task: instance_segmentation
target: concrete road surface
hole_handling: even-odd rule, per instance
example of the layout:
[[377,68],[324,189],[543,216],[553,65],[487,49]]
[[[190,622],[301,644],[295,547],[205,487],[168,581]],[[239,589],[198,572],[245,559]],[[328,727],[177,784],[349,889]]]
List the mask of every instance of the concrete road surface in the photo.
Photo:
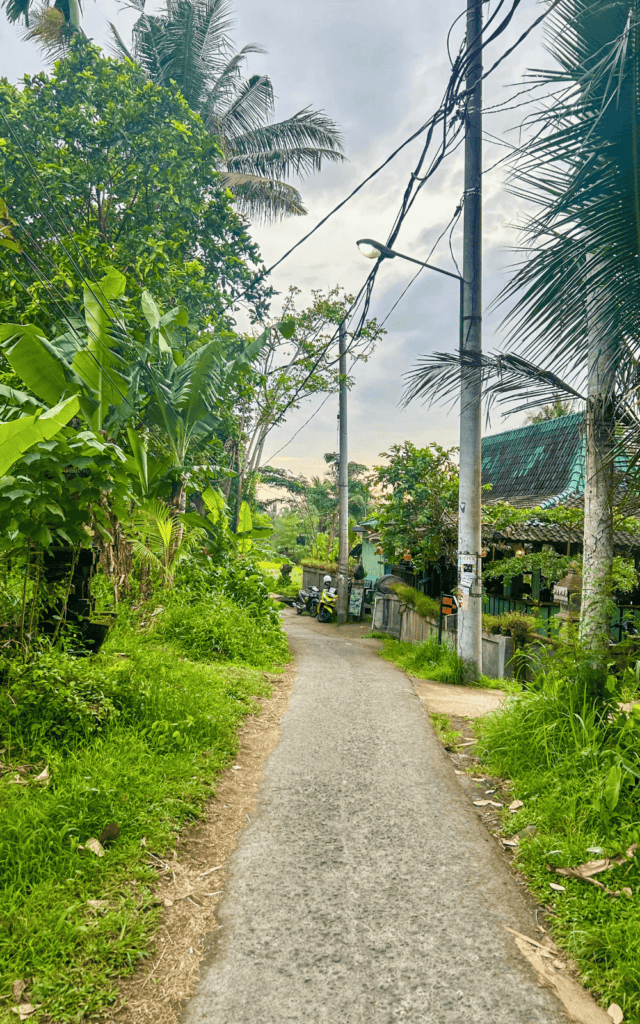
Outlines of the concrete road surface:
[[552,991],[542,988],[503,925],[534,936],[534,925],[496,844],[481,825],[427,719],[427,715],[405,674],[375,654],[375,641],[360,640],[361,628],[325,626],[287,612],[285,619],[297,665],[297,681],[278,747],[267,761],[257,811],[230,860],[217,931],[197,989],[182,1015],[184,1024],[396,1024],[566,1024],[567,1018]]

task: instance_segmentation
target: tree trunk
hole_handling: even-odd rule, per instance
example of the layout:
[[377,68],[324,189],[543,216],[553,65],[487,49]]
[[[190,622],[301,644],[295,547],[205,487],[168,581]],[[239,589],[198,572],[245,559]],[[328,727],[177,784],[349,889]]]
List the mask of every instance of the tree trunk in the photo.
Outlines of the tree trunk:
[[614,452],[615,444],[615,406],[614,389],[618,349],[617,342],[608,337],[600,310],[602,292],[588,293],[587,304],[589,356],[589,373],[585,421],[586,447],[585,476],[585,508],[583,550],[583,581],[580,626],[580,638],[587,646],[600,653],[599,662],[604,663],[609,644],[613,549]]
[[98,550],[100,562],[105,573],[112,578],[114,587],[114,597],[117,604],[122,593],[130,590],[130,578],[133,567],[133,548],[131,542],[125,534],[118,519],[109,506],[107,496],[103,495],[100,503],[109,522],[111,541],[106,541],[96,528],[95,533],[95,545]]

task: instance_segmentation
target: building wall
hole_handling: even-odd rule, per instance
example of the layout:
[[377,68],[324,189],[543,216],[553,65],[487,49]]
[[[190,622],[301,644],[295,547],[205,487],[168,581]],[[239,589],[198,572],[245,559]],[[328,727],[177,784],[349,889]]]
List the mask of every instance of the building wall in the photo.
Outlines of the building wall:
[[373,543],[363,536],[362,545],[362,561],[366,579],[374,582],[385,574],[385,563],[384,556],[376,554],[379,546],[379,542]]

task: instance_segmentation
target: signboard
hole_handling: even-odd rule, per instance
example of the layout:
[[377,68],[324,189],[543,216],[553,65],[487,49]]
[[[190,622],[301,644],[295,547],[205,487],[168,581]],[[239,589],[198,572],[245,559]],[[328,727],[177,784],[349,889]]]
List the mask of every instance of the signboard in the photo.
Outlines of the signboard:
[[456,614],[458,610],[459,602],[455,595],[442,593],[441,592],[438,638],[440,644],[442,641],[443,617],[446,615]]
[[364,594],[364,588],[353,588],[350,595],[349,606],[349,615],[356,619],[360,619]]

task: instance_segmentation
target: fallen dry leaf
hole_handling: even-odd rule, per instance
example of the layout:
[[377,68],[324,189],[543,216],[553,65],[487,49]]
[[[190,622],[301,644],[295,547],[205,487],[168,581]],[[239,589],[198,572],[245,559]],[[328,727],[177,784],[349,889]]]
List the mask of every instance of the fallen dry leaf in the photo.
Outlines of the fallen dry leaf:
[[87,905],[93,909],[99,909],[108,905],[108,901],[103,899],[92,899],[87,901]]
[[514,799],[509,806],[510,813],[514,813],[518,810],[524,806],[523,801]]
[[611,1024],[611,1018],[607,1016],[605,1010],[597,1005],[589,993],[563,971],[558,973],[547,960],[539,956],[529,944],[531,940],[525,940],[516,933],[515,938],[516,945],[527,959],[543,983],[550,986],[564,1005],[570,1020],[586,1024]]
[[147,843],[146,837],[143,836],[140,841],[140,845],[143,847],[146,847],[146,843]]
[[33,779],[34,782],[40,784],[44,785],[48,785],[50,778],[49,768],[50,767],[46,766],[41,773]]
[[487,799],[483,799],[481,800],[477,800],[473,801],[474,805],[477,806],[486,806],[492,803],[493,802]]
[[555,891],[561,892],[565,892],[566,890],[564,886],[558,884],[551,882],[553,883],[549,883],[551,889]]
[[91,837],[85,844],[85,848],[89,850],[99,857],[103,857],[105,855],[105,851],[102,845],[98,839]]
[[613,858],[603,858],[583,863],[574,867],[559,867],[553,868],[547,864],[547,870],[566,877],[574,877],[585,881],[600,888],[609,896],[618,897],[621,891],[630,898],[634,893],[627,887],[621,890],[612,890],[592,876],[609,870],[626,862],[634,857],[638,844],[633,844],[625,853]]
[[19,1001],[23,993],[27,987],[27,982],[21,979],[17,979],[13,981],[12,992],[13,998],[17,1001]]
[[512,839],[501,839],[502,845],[513,848],[519,846],[519,839],[516,837]]
[[23,785],[28,785],[27,780],[22,778],[19,773],[14,776],[14,777],[8,780],[8,784]]
[[12,1012],[16,1013],[20,1018],[21,1021],[27,1019],[34,1014],[41,1005],[41,1004],[24,1003],[12,1008]]
[[615,1003],[612,1003],[607,1010],[607,1013],[611,1018],[614,1024],[622,1024],[624,1017],[623,1011],[619,1005]]

